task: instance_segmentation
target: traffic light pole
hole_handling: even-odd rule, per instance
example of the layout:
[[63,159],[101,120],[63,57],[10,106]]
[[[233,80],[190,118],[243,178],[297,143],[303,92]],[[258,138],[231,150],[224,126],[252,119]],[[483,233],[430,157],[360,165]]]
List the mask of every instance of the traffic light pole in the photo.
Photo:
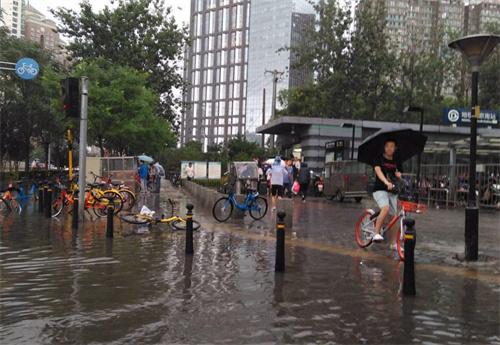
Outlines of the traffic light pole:
[[68,148],[68,178],[70,182],[73,178],[73,163],[72,144],[73,138],[72,133],[72,129],[68,128],[66,133],[66,137]]
[[81,104],[80,127],[79,157],[79,173],[78,186],[80,193],[82,202],[78,203],[79,210],[78,210],[82,220],[85,202],[86,173],[86,158],[87,136],[88,103],[88,78],[84,76],[81,79]]

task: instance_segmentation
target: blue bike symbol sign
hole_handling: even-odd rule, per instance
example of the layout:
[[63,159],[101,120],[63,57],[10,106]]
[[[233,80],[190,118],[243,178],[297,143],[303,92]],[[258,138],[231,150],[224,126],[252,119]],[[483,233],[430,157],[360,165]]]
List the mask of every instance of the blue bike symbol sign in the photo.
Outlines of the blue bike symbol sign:
[[34,79],[37,75],[39,71],[39,66],[37,62],[33,59],[29,58],[21,58],[21,59],[17,61],[15,68],[16,74],[22,79],[26,80],[30,80]]

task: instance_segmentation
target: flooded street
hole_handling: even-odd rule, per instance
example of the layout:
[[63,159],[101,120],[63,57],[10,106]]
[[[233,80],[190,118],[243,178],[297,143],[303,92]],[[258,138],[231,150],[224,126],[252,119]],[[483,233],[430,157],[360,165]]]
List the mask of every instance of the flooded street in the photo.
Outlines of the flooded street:
[[[202,229],[195,233],[195,252],[193,256],[184,255],[184,232],[174,232],[166,225],[157,225],[144,235],[129,235],[136,227],[115,220],[115,238],[105,238],[105,220],[88,221],[76,232],[71,230],[71,217],[65,214],[59,219],[45,219],[32,206],[20,216],[13,214],[1,217],[0,306],[1,315],[0,338],[2,344],[78,344],[247,343],[434,344],[500,344],[500,278],[493,272],[450,266],[449,270],[433,266],[417,265],[417,297],[404,299],[400,294],[403,264],[385,256],[325,244],[320,240],[302,241],[299,235],[286,245],[286,273],[274,273],[275,241],[265,230],[232,224],[216,224],[205,210],[195,209],[195,218],[202,223]],[[153,208],[161,207],[163,201],[147,199],[146,203]],[[183,195],[177,191],[176,198],[184,200]]]

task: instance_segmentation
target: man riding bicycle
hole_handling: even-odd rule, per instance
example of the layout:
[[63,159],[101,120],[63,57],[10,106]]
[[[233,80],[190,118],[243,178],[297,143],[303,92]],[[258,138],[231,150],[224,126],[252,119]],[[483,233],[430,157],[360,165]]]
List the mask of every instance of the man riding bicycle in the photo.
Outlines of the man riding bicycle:
[[376,176],[373,193],[373,197],[380,210],[380,214],[377,218],[375,226],[375,234],[372,241],[379,242],[384,240],[381,231],[384,221],[389,213],[396,216],[397,212],[398,197],[397,194],[391,192],[394,188],[394,182],[399,179],[401,179],[402,167],[401,162],[396,158],[395,153],[397,149],[396,142],[390,139],[384,143],[384,153],[380,156],[375,158],[373,162],[374,171]]

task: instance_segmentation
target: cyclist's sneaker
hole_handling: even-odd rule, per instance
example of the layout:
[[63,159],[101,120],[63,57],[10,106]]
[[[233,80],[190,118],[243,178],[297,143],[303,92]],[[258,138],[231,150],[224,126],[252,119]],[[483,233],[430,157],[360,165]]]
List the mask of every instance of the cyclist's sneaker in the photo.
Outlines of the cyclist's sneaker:
[[374,235],[372,240],[375,242],[380,242],[384,240],[384,237],[383,236],[379,234],[376,234]]

